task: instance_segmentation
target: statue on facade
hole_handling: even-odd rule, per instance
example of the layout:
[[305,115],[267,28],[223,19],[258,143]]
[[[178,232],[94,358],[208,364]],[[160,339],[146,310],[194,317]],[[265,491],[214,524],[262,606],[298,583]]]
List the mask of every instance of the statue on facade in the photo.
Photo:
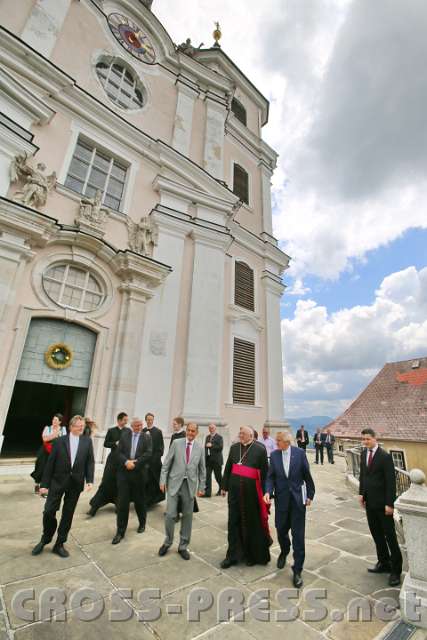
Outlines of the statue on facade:
[[128,215],[127,220],[127,224],[129,236],[129,247],[134,252],[147,257],[152,257],[154,248],[158,243],[158,224],[149,216],[142,217],[139,223],[134,222]]
[[102,191],[98,189],[92,198],[84,197],[81,199],[78,217],[76,220],[76,225],[88,225],[100,229],[104,227],[107,218],[109,214],[109,209],[102,205]]
[[191,43],[191,39],[187,37],[186,41],[177,46],[177,50],[184,53],[192,58],[199,49],[204,46],[204,43],[200,43],[200,44],[197,48],[192,45]]
[[31,166],[27,154],[15,156],[11,164],[10,173],[11,182],[14,183],[20,180],[25,182],[23,188],[14,194],[13,199],[25,205],[39,209],[46,205],[48,193],[53,189],[56,184],[56,172],[46,176],[46,166],[42,163],[38,163],[35,168]]

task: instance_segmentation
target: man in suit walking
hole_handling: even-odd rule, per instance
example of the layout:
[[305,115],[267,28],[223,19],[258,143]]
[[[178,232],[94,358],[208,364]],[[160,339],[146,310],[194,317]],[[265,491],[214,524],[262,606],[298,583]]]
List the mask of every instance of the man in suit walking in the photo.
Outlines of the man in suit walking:
[[334,456],[333,452],[335,441],[335,437],[331,432],[330,428],[327,428],[325,433],[324,434],[324,445],[326,448],[327,453],[328,461],[330,464],[334,464]]
[[[75,415],[69,423],[69,433],[55,440],[44,471],[40,487],[40,495],[48,495],[43,514],[43,532],[41,540],[32,550],[32,555],[39,555],[43,550],[45,545],[49,544],[57,530],[57,539],[52,551],[63,558],[69,557],[69,552],[64,548],[72,522],[74,513],[78,500],[86,482],[86,489],[91,490],[94,477],[94,455],[91,437],[81,435],[85,425],[83,416]],[[60,507],[62,498],[64,498],[60,523],[57,529],[56,513]]]
[[306,507],[311,505],[315,492],[315,486],[310,472],[309,465],[305,452],[298,448],[291,446],[291,434],[287,432],[277,432],[276,439],[278,449],[272,452],[266,483],[265,501],[269,506],[274,491],[275,507],[275,522],[281,551],[277,561],[277,568],[282,569],[285,565],[287,556],[290,550],[289,528],[291,530],[294,561],[293,570],[293,583],[296,588],[302,587],[303,581],[301,576],[305,557],[305,529]]
[[117,481],[116,477],[117,469],[117,446],[122,434],[123,429],[127,428],[128,417],[126,413],[120,412],[117,416],[117,425],[108,429],[104,442],[104,447],[111,450],[106,460],[102,480],[96,493],[90,501],[90,509],[87,513],[88,516],[93,517],[96,515],[98,509],[104,506],[110,502],[116,503],[117,499]]
[[376,546],[378,562],[374,567],[367,570],[372,573],[389,573],[389,585],[394,587],[400,584],[402,568],[402,557],[397,539],[393,514],[396,497],[396,483],[394,466],[392,456],[378,445],[374,429],[367,428],[361,431],[363,449],[361,454],[359,488],[359,499],[361,506],[365,508],[370,531]]
[[118,499],[117,522],[117,531],[111,544],[118,544],[124,538],[128,523],[130,502],[133,501],[139,522],[138,533],[145,532],[146,518],[145,477],[145,465],[149,462],[152,451],[152,442],[150,436],[142,432],[143,422],[139,417],[133,417],[131,424],[131,429],[123,432],[117,447],[117,477]]
[[217,433],[216,425],[212,423],[208,426],[209,433],[206,437],[205,444],[206,479],[206,491],[203,497],[211,497],[212,489],[212,472],[214,473],[216,481],[218,485],[218,490],[216,495],[221,495],[221,488],[222,476],[221,471],[223,463],[223,437]]
[[162,458],[164,451],[164,442],[162,430],[154,425],[154,414],[148,412],[145,416],[146,426],[143,431],[152,438],[152,453],[150,461],[146,466],[146,498],[147,508],[163,500],[164,496],[159,489],[159,485],[162,462]]
[[309,443],[309,436],[303,425],[302,424],[298,430],[297,429],[296,436],[297,446],[305,451],[307,446]]
[[194,423],[188,423],[186,430],[186,437],[175,440],[171,445],[161,470],[160,489],[163,493],[167,490],[167,505],[165,517],[165,540],[159,551],[159,555],[163,556],[168,552],[169,548],[173,543],[175,523],[179,497],[182,503],[182,512],[179,547],[178,552],[184,560],[190,560],[190,555],[187,548],[191,538],[194,500],[195,495],[202,496],[205,489],[206,474],[204,448],[195,440],[198,433],[198,426]]
[[325,434],[323,434],[320,428],[317,428],[315,435],[313,437],[313,443],[315,447],[316,456],[315,459],[315,464],[319,464],[319,457],[322,466],[324,463],[324,446]]

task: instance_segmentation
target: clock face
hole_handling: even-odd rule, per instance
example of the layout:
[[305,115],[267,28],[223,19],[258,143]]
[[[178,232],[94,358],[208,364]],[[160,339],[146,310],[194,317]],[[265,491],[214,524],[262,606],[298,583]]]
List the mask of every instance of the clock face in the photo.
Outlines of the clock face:
[[108,16],[108,23],[113,34],[123,47],[136,58],[147,64],[154,64],[156,58],[155,54],[155,50],[149,38],[139,26],[129,18],[124,15],[117,13],[113,13]]

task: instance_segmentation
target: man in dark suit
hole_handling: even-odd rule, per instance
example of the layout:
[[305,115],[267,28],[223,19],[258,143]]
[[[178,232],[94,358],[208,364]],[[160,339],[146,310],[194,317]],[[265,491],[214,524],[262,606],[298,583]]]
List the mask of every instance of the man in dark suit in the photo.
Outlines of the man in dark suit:
[[333,453],[335,441],[335,437],[331,432],[330,428],[327,428],[325,433],[323,434],[324,436],[324,445],[326,448],[327,453],[328,461],[330,464],[334,464],[334,455]]
[[[57,531],[57,539],[52,551],[63,558],[69,557],[69,552],[64,548],[72,522],[74,513],[78,500],[86,482],[86,489],[91,490],[94,477],[94,455],[91,437],[81,435],[85,424],[83,416],[75,415],[69,423],[69,433],[55,440],[44,471],[40,487],[40,495],[48,495],[43,514],[43,532],[41,540],[32,550],[32,555],[39,555],[43,550],[45,545],[49,544]],[[61,518],[58,531],[57,527],[56,512],[59,510],[62,498],[64,498]]]
[[305,451],[307,446],[309,443],[309,436],[307,431],[305,430],[303,425],[302,424],[298,430],[297,429],[296,436],[297,446]]
[[162,468],[162,458],[164,451],[164,442],[162,430],[154,426],[154,414],[148,412],[145,416],[146,427],[144,428],[144,432],[151,437],[152,443],[152,453],[150,461],[146,466],[146,497],[147,507],[164,500],[165,496],[159,489],[161,468]]
[[204,497],[211,497],[212,489],[212,472],[214,473],[216,481],[218,485],[218,490],[216,495],[221,495],[221,486],[222,478],[221,471],[223,463],[223,437],[217,433],[216,425],[212,423],[208,426],[209,433],[206,437],[205,444],[206,479],[206,489]]
[[90,517],[94,517],[98,509],[111,502],[116,504],[117,498],[117,481],[116,477],[117,467],[117,446],[122,434],[123,429],[127,428],[128,417],[126,413],[122,412],[117,415],[117,425],[108,429],[104,442],[104,447],[111,450],[106,460],[102,480],[96,493],[90,501],[90,509],[87,513]]
[[265,502],[269,505],[271,496],[274,491],[275,507],[275,522],[281,551],[276,565],[281,570],[285,565],[287,556],[290,550],[289,528],[291,530],[294,561],[293,570],[293,583],[296,588],[302,587],[303,581],[301,576],[305,555],[305,529],[306,507],[311,505],[315,492],[315,486],[310,472],[309,465],[305,452],[298,448],[291,446],[291,434],[287,432],[277,432],[276,439],[278,449],[272,452],[270,459],[270,465],[266,482]]
[[146,519],[145,474],[145,466],[150,460],[152,452],[152,442],[150,436],[142,431],[143,423],[140,418],[134,417],[131,423],[131,429],[123,432],[117,447],[117,482],[118,496],[117,519],[117,531],[111,543],[116,545],[124,538],[128,523],[130,502],[133,501],[139,522],[138,533],[145,532]]
[[320,460],[322,466],[324,462],[324,444],[325,434],[322,433],[320,428],[317,428],[316,432],[313,437],[313,443],[315,447],[316,456],[315,459],[315,464],[318,464]]
[[361,506],[365,508],[369,527],[376,546],[378,562],[374,567],[367,570],[372,573],[390,573],[389,580],[389,586],[399,586],[402,569],[402,557],[397,539],[393,514],[396,497],[396,486],[395,471],[392,456],[378,445],[375,432],[371,428],[367,428],[362,431],[362,444],[364,448],[361,454],[359,488],[359,499]]
[[170,446],[174,440],[181,438],[186,437],[186,434],[184,426],[184,421],[182,417],[178,416],[173,419],[172,424],[173,432],[171,436],[170,442]]

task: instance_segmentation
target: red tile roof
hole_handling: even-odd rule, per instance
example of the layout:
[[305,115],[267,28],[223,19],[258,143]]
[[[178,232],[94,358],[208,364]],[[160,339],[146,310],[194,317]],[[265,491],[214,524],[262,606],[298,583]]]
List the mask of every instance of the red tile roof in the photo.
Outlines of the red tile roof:
[[394,439],[410,441],[427,441],[427,357],[418,359],[386,364],[372,381],[353,402],[342,415],[337,418],[328,425],[337,437],[360,438],[360,433],[363,428],[372,427],[382,439]]

